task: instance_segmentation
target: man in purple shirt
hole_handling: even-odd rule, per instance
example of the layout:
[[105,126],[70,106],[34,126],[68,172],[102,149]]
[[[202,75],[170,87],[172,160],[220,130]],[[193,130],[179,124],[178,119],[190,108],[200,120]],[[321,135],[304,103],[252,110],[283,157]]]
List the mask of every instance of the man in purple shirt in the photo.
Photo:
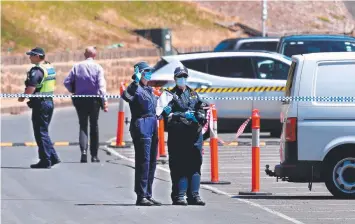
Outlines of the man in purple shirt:
[[[99,138],[98,121],[100,108],[101,106],[106,113],[108,110],[107,98],[93,97],[73,97],[72,99],[78,115],[80,128],[79,141],[81,152],[81,163],[87,163],[88,135],[88,118],[90,121],[90,146],[91,162],[100,162],[98,156]],[[99,64],[94,61],[96,54],[96,48],[91,46],[85,49],[84,55],[86,60],[76,64],[72,68],[69,74],[64,81],[64,84],[68,91],[76,95],[106,95],[106,82],[104,76],[104,70]]]

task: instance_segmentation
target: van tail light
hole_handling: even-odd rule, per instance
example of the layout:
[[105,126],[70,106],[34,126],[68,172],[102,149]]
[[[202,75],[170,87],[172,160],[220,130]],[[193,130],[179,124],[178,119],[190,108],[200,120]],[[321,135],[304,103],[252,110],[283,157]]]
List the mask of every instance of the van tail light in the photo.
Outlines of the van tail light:
[[286,130],[285,137],[286,141],[291,142],[292,142],[296,141],[297,137],[297,118],[288,118],[286,122]]

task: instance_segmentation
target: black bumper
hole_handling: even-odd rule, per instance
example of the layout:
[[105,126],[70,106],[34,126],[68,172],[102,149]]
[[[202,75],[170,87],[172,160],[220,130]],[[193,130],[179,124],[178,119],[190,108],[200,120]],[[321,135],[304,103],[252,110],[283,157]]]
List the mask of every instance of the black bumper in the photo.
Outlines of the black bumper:
[[299,161],[299,162],[292,164],[282,164],[276,165],[273,172],[267,169],[265,170],[267,175],[276,177],[289,182],[292,182],[307,183],[311,181],[314,182],[323,182],[322,178],[321,177],[321,163],[316,161],[310,161],[304,162]]

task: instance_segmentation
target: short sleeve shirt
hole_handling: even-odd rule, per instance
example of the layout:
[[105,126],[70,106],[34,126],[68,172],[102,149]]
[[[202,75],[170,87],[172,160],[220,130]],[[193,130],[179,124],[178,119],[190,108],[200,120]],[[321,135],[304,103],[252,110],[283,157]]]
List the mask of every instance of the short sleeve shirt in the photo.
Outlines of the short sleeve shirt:
[[42,70],[38,68],[32,68],[29,72],[27,79],[27,86],[30,86],[35,87],[42,82],[42,80],[44,76],[44,74]]

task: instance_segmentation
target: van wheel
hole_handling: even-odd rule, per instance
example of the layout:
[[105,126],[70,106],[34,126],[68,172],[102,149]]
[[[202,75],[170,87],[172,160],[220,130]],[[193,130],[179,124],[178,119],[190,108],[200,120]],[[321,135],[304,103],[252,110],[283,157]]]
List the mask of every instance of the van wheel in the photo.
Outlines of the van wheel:
[[333,196],[341,198],[355,198],[355,156],[348,152],[341,155],[337,156],[329,161],[329,164],[327,164],[325,176],[325,184],[327,188]]

